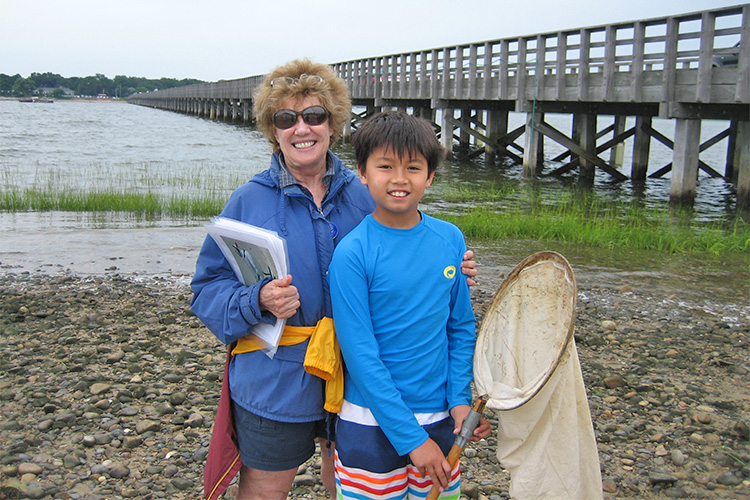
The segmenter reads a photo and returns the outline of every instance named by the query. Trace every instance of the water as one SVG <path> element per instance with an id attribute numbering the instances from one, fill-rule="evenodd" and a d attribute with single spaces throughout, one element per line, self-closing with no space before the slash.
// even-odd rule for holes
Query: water
<path id="1" fill-rule="evenodd" d="M 124 188 L 149 188 L 152 179 L 163 180 L 166 187 L 182 178 L 204 183 L 224 184 L 232 180 L 232 176 L 240 176 L 236 183 L 243 182 L 268 164 L 269 149 L 259 133 L 251 129 L 118 102 L 83 102 L 59 101 L 52 104 L 31 103 L 3 100 L 0 104 L 0 176 L 5 186 L 43 186 L 52 182 L 83 189 L 112 186 Z M 174 189 L 183 189 L 185 185 L 176 185 Z"/>
<path id="2" fill-rule="evenodd" d="M 150 190 L 164 194 L 217 192 L 226 198 L 232 189 L 268 166 L 271 148 L 260 134 L 251 128 L 116 102 L 57 102 L 49 104 L 0 100 L 0 179 L 3 188 L 32 186 L 61 185 L 71 190 L 114 186 L 129 190 Z M 28 271 L 98 273 L 112 271 L 144 275 L 168 274 L 189 276 L 193 272 L 196 254 L 204 237 L 203 220 L 163 219 L 152 220 L 131 214 L 47 213 L 0 213 L 0 271 Z M 567 256 L 582 281 L 607 286 L 655 287 L 700 299 L 747 302 L 750 291 L 749 257 L 742 255 L 721 260 L 663 256 L 651 252 L 613 251 L 552 243 L 506 241 L 498 242 L 469 242 L 476 249 L 482 273 L 506 272 L 534 250 L 553 249 Z M 521 167 L 506 162 L 498 167 L 487 166 L 480 160 L 467 162 L 452 161 L 442 165 L 422 208 L 426 211 L 452 208 L 441 201 L 440 192 L 448 186 L 510 183 L 515 186 L 535 184 L 543 196 L 552 196 L 562 186 L 575 183 L 575 177 L 521 180 Z M 696 217 L 705 220 L 721 220 L 733 215 L 732 187 L 720 179 L 713 179 L 701 174 L 697 191 Z M 635 187 L 630 182 L 616 183 L 598 171 L 594 190 L 603 196 L 620 200 L 633 196 Z M 650 180 L 640 196 L 645 205 L 664 206 L 669 198 L 669 178 Z M 722 173 L 727 140 L 701 154 L 701 159 Z M 671 161 L 671 152 L 653 143 L 650 172 Z M 703 141 L 726 128 L 726 122 L 704 122 Z M 546 120 L 562 131 L 570 130 L 569 117 L 548 115 Z M 347 165 L 355 165 L 350 145 L 335 148 Z M 657 120 L 654 127 L 672 137 L 673 124 Z M 563 149 L 548 141 L 545 154 L 551 159 Z M 521 123 L 521 115 L 512 115 L 511 128 Z M 626 166 L 632 145 L 626 145 Z"/>
<path id="3" fill-rule="evenodd" d="M 117 102 L 81 102 L 59 101 L 52 104 L 18 102 L 14 100 L 0 100 L 0 177 L 4 187 L 44 186 L 53 183 L 75 189 L 117 187 L 128 190 L 151 190 L 167 195 L 175 191 L 200 194 L 214 188 L 225 197 L 237 186 L 267 166 L 270 148 L 261 134 L 252 128 Z M 433 188 L 427 194 L 425 207 L 447 208 L 441 203 L 441 192 L 447 186 L 509 183 L 514 185 L 533 183 L 543 196 L 553 196 L 560 187 L 576 183 L 575 172 L 564 178 L 552 177 L 521 181 L 521 166 L 508 161 L 489 167 L 481 159 L 473 161 L 451 161 L 440 166 Z M 734 198 L 732 185 L 721 179 L 711 178 L 701 171 L 696 196 L 695 215 L 698 220 L 721 220 L 733 216 Z M 598 171 L 595 180 L 595 192 L 610 199 L 630 199 L 637 195 L 646 206 L 664 206 L 669 198 L 669 178 L 649 179 L 642 189 L 628 181 L 615 183 L 607 174 Z M 719 172 L 724 172 L 727 139 L 701 153 L 701 159 Z M 649 174 L 672 161 L 671 150 L 652 140 Z M 702 137 L 703 142 L 726 128 L 727 121 L 703 121 Z M 547 114 L 546 120 L 561 131 L 570 131 L 571 116 Z M 654 128 L 668 136 L 673 136 L 673 121 L 654 119 Z M 350 166 L 355 163 L 351 146 L 339 145 L 335 150 Z M 553 158 L 565 149 L 548 139 L 545 143 L 546 158 Z M 623 172 L 628 173 L 632 149 L 632 139 L 626 142 Z M 511 113 L 509 128 L 513 129 L 523 123 L 524 115 Z M 611 118 L 602 117 L 599 129 L 611 123 Z M 547 163 L 544 170 L 549 171 L 563 163 Z"/>

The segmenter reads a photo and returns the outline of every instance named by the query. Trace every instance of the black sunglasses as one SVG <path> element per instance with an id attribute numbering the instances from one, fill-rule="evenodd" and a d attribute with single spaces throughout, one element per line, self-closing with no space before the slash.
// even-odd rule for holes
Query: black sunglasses
<path id="1" fill-rule="evenodd" d="M 288 129 L 295 125 L 300 115 L 306 124 L 311 125 L 319 125 L 325 122 L 328 118 L 328 112 L 325 107 L 317 105 L 306 108 L 302 112 L 286 109 L 280 110 L 274 113 L 272 117 L 273 124 L 276 128 L 283 129 Z"/>

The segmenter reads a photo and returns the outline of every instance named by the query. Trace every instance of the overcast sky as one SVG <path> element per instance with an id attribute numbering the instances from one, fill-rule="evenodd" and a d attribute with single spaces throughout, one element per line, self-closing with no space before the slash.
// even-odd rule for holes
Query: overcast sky
<path id="1" fill-rule="evenodd" d="M 515 0 L 306 0 L 0 0 L 0 73 L 27 77 L 33 72 L 51 72 L 67 77 L 103 74 L 110 78 L 121 75 L 155 78 L 194 78 L 211 81 L 265 74 L 277 65 L 295 58 L 308 57 L 318 62 L 328 63 L 558 30 L 651 18 L 741 4 L 743 0 Z"/>

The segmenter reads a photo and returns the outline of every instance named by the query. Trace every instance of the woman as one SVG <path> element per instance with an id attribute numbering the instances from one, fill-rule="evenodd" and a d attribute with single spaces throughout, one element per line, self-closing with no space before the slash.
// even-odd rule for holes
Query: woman
<path id="1" fill-rule="evenodd" d="M 278 68 L 268 75 L 254 97 L 254 112 L 257 125 L 272 145 L 271 166 L 234 192 L 220 215 L 278 232 L 287 242 L 291 274 L 279 280 L 266 279 L 248 287 L 240 283 L 212 238 L 207 237 L 199 255 L 192 284 L 194 295 L 191 305 L 194 312 L 222 342 L 230 346 L 246 337 L 258 322 L 272 323 L 277 318 L 287 319 L 287 327 L 314 327 L 322 318 L 332 316 L 326 275 L 335 244 L 375 208 L 368 192 L 356 176 L 328 149 L 341 135 L 350 115 L 351 104 L 345 83 L 328 66 L 297 59 Z M 241 461 L 238 499 L 286 499 L 298 467 L 313 455 L 316 437 L 321 442 L 322 455 L 321 479 L 333 498 L 335 489 L 329 415 L 324 409 L 324 380 L 306 372 L 303 365 L 308 339 L 300 343 L 280 346 L 273 358 L 258 350 L 233 354 L 224 377 L 231 395 L 234 424 Z M 477 275 L 472 259 L 462 268 L 467 275 Z M 217 415 L 211 453 L 221 425 L 221 417 Z M 214 486 L 206 484 L 206 497 L 215 498 L 211 493 Z M 221 484 L 227 485 L 232 473 L 227 474 Z"/>

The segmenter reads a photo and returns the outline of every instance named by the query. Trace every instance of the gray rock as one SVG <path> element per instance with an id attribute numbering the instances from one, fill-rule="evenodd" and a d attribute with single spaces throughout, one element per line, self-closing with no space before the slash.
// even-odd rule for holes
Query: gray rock
<path id="1" fill-rule="evenodd" d="M 122 464 L 117 464 L 111 467 L 109 471 L 109 475 L 113 478 L 118 479 L 122 479 L 128 477 L 130 474 L 130 469 L 126 466 Z"/>
<path id="2" fill-rule="evenodd" d="M 156 410 L 159 415 L 162 416 L 175 413 L 175 409 L 174 408 L 171 404 L 167 402 L 163 402 L 156 406 Z"/>
<path id="3" fill-rule="evenodd" d="M 39 464 L 33 463 L 22 463 L 18 465 L 17 470 L 19 475 L 30 474 L 39 474 L 44 470 Z"/>
<path id="4" fill-rule="evenodd" d="M 19 421 L 15 420 L 10 420 L 6 421 L 0 425 L 0 429 L 8 431 L 17 431 L 22 429 L 23 427 Z"/>
<path id="5" fill-rule="evenodd" d="M 667 489 L 663 491 L 664 496 L 671 498 L 689 498 L 689 494 L 681 487 L 673 487 Z"/>
<path id="6" fill-rule="evenodd" d="M 308 474 L 302 474 L 294 477 L 294 481 L 293 482 L 295 486 L 311 486 L 315 484 L 315 479 L 312 475 Z"/>
<path id="7" fill-rule="evenodd" d="M 185 394 L 186 393 L 184 393 L 180 391 L 175 391 L 177 392 L 172 393 L 169 400 L 170 404 L 174 406 L 179 406 L 183 404 L 187 398 Z"/>
<path id="8" fill-rule="evenodd" d="M 206 459 L 208 455 L 208 448 L 199 448 L 201 449 L 196 450 L 192 457 L 193 461 L 197 463 L 203 463 Z"/>
<path id="9" fill-rule="evenodd" d="M 684 465 L 686 458 L 684 454 L 678 449 L 676 449 L 671 452 L 671 459 L 672 461 L 675 465 L 680 466 Z"/>
<path id="10" fill-rule="evenodd" d="M 203 415 L 199 413 L 194 413 L 183 423 L 187 427 L 198 428 L 204 426 L 205 419 Z"/>
<path id="11" fill-rule="evenodd" d="M 156 432 L 160 430 L 161 426 L 159 422 L 152 420 L 141 420 L 136 425 L 136 433 L 141 434 L 151 431 Z"/>
<path id="12" fill-rule="evenodd" d="M 183 478 L 174 478 L 169 481 L 173 486 L 179 490 L 183 491 L 192 488 L 193 482 L 187 479 Z"/>
<path id="13" fill-rule="evenodd" d="M 39 485 L 35 484 L 31 484 L 23 491 L 26 496 L 31 499 L 41 499 L 45 497 L 46 493 L 44 489 Z"/>
<path id="14" fill-rule="evenodd" d="M 724 486 L 729 486 L 731 487 L 736 486 L 742 483 L 742 479 L 738 477 L 731 472 L 726 472 L 720 476 L 716 480 L 716 482 Z"/>
<path id="15" fill-rule="evenodd" d="M 136 448 L 142 444 L 143 440 L 140 436 L 126 436 L 122 442 L 122 446 L 127 449 L 132 449 Z"/>
<path id="16" fill-rule="evenodd" d="M 99 395 L 106 392 L 110 390 L 111 386 L 110 384 L 104 383 L 95 383 L 90 386 L 89 390 L 92 395 Z"/>
<path id="17" fill-rule="evenodd" d="M 122 416 L 133 416 L 137 415 L 140 411 L 136 408 L 131 406 L 123 406 L 120 410 L 119 414 Z"/>
<path id="18" fill-rule="evenodd" d="M 63 458 L 63 464 L 65 468 L 70 469 L 74 468 L 81 464 L 81 461 L 79 457 L 71 454 L 66 454 Z"/>
<path id="19" fill-rule="evenodd" d="M 179 472 L 179 468 L 172 464 L 168 464 L 164 469 L 164 473 L 163 471 L 164 477 L 168 478 L 172 477 Z"/>
<path id="20" fill-rule="evenodd" d="M 651 484 L 675 483 L 679 479 L 675 476 L 667 473 L 654 472 L 649 474 L 648 479 Z"/>
<path id="21" fill-rule="evenodd" d="M 96 464 L 91 467 L 91 473 L 94 474 L 101 475 L 108 474 L 109 472 L 109 467 L 103 464 Z"/>

